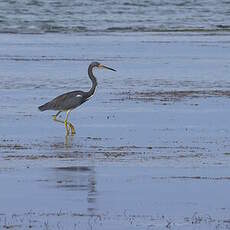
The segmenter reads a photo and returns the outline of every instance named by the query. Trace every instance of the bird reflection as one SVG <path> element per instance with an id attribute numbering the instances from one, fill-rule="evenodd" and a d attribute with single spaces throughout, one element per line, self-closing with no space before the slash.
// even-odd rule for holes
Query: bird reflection
<path id="1" fill-rule="evenodd" d="M 56 184 L 57 189 L 64 189 L 69 191 L 76 192 L 77 199 L 78 198 L 79 200 L 79 194 L 77 194 L 77 192 L 87 192 L 87 197 L 88 211 L 90 214 L 94 214 L 96 202 L 96 181 L 95 170 L 93 166 L 70 166 L 66 167 L 58 167 L 54 168 Z M 83 195 L 82 198 L 84 197 Z"/>
<path id="2" fill-rule="evenodd" d="M 71 136 L 67 135 L 65 136 L 65 140 L 64 144 L 66 148 L 71 148 L 73 145 L 74 136 L 72 134 Z"/>

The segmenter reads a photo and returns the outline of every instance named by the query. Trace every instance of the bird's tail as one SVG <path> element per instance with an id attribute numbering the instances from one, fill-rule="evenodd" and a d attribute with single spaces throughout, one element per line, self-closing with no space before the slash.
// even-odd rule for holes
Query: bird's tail
<path id="1" fill-rule="evenodd" d="M 38 108 L 40 111 L 44 111 L 48 109 L 48 103 L 44 104 L 38 107 Z"/>

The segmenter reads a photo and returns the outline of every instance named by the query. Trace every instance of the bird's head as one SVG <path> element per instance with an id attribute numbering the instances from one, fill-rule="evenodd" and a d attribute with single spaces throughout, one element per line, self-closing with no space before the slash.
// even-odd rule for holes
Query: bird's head
<path id="1" fill-rule="evenodd" d="M 101 64 L 102 63 L 97 62 L 93 62 L 90 64 L 92 67 L 96 67 L 100 69 L 101 68 L 110 70 L 115 71 L 116 71 L 116 70 Z"/>

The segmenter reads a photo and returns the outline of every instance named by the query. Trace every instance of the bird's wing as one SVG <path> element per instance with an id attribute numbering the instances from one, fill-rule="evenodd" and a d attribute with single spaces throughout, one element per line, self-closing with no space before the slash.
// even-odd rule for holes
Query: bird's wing
<path id="1" fill-rule="evenodd" d="M 72 91 L 74 92 L 69 92 L 58 96 L 49 102 L 45 104 L 46 109 L 51 110 L 66 110 L 73 109 L 77 107 L 83 103 L 84 102 L 82 93 L 80 92 L 82 91 Z"/>

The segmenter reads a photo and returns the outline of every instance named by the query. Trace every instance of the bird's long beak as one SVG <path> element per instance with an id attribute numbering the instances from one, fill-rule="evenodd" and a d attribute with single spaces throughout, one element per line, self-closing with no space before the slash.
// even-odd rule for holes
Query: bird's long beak
<path id="1" fill-rule="evenodd" d="M 99 67 L 107 69 L 114 71 L 116 71 L 116 70 L 109 67 L 105 66 L 101 64 Z"/>

